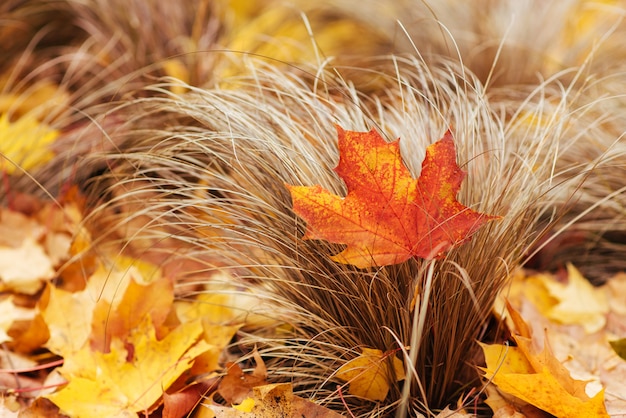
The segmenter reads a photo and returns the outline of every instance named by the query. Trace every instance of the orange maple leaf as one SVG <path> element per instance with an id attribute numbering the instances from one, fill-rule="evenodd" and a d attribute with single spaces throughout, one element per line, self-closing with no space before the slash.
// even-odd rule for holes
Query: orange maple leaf
<path id="1" fill-rule="evenodd" d="M 604 388 L 590 398 L 585 391 L 588 382 L 574 379 L 568 370 L 554 355 L 549 345 L 546 332 L 543 349 L 539 351 L 531 334 L 530 328 L 519 313 L 507 301 L 507 310 L 518 333 L 511 335 L 516 344 L 515 346 L 479 343 L 485 356 L 486 367 L 481 368 L 485 373 L 485 378 L 497 386 L 499 392 L 515 397 L 555 416 L 565 418 L 588 417 L 609 418 L 604 402 Z M 496 401 L 491 405 L 488 398 L 487 403 L 496 411 L 503 406 Z"/>
<path id="2" fill-rule="evenodd" d="M 340 159 L 335 171 L 344 180 L 348 192 L 345 198 L 335 195 L 319 186 L 287 186 L 291 193 L 294 211 L 308 223 L 304 239 L 323 239 L 334 243 L 347 244 L 346 250 L 330 258 L 338 262 L 355 265 L 360 268 L 397 264 L 414 257 L 430 259 L 440 257 L 451 248 L 470 239 L 471 235 L 485 223 L 498 217 L 476 212 L 458 202 L 456 197 L 466 173 L 460 169 L 456 162 L 455 147 L 450 130 L 439 141 L 427 147 L 420 178 L 413 179 L 400 154 L 399 140 L 388 143 L 374 130 L 367 132 L 345 131 L 337 125 Z"/>

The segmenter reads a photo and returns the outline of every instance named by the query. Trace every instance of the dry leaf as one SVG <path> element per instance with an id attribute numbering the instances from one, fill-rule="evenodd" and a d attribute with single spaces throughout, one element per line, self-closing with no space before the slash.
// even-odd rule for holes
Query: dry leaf
<path id="1" fill-rule="evenodd" d="M 20 118 L 28 114 L 31 117 L 38 119 L 49 118 L 51 114 L 58 113 L 65 110 L 70 100 L 70 96 L 68 92 L 55 83 L 45 80 L 41 80 L 29 86 L 27 91 L 17 92 L 5 92 L 2 77 L 0 77 L 0 95 L 0 114 L 9 114 L 13 117 Z"/>
<path id="2" fill-rule="evenodd" d="M 596 288 L 589 283 L 572 264 L 567 264 L 568 280 L 567 284 L 560 283 L 551 275 L 542 274 L 529 277 L 525 293 L 545 317 L 563 324 L 577 324 L 582 326 L 587 333 L 593 333 L 602 329 L 606 323 L 606 315 L 609 311 L 609 306 L 605 288 Z"/>
<path id="3" fill-rule="evenodd" d="M 254 357 L 256 362 L 256 366 L 254 370 L 251 374 L 245 374 L 238 364 L 231 363 L 227 363 L 227 374 L 222 380 L 218 388 L 218 393 L 223 397 L 225 401 L 231 404 L 239 404 L 245 400 L 252 392 L 252 388 L 266 384 L 267 372 L 263 361 L 258 352 L 254 351 Z"/>
<path id="4" fill-rule="evenodd" d="M 362 354 L 358 357 L 349 361 L 337 370 L 336 375 L 339 379 L 346 381 L 350 384 L 349 393 L 356 396 L 375 401 L 383 401 L 386 397 L 389 390 L 390 382 L 399 381 L 405 379 L 405 373 L 402 361 L 392 354 L 385 353 L 377 349 L 363 348 Z M 388 361 L 391 356 L 393 370 L 391 370 Z"/>
<path id="5" fill-rule="evenodd" d="M 623 359 L 626 360 L 626 338 L 621 338 L 621 339 L 610 341 L 609 342 L 611 346 L 617 355 Z"/>
<path id="6" fill-rule="evenodd" d="M 545 345 L 542 351 L 537 350 L 533 345 L 533 340 L 527 336 L 515 335 L 514 339 L 518 347 L 495 344 L 491 345 L 481 344 L 486 360 L 485 377 L 498 387 L 499 391 L 515 397 L 561 418 L 571 418 L 583 416 L 608 417 L 604 404 L 604 394 L 602 390 L 591 399 L 585 392 L 587 382 L 572 379 L 567 369 L 554 357 L 547 342 L 547 335 L 545 341 Z M 509 305 L 509 311 L 515 323 L 519 324 L 517 328 L 522 328 L 525 335 L 529 329 L 517 312 Z"/>
<path id="7" fill-rule="evenodd" d="M 63 412 L 73 417 L 107 418 L 114 416 L 136 416 L 137 412 L 146 411 L 161 398 L 164 392 L 182 373 L 190 368 L 194 359 L 212 347 L 201 338 L 203 330 L 199 321 L 180 325 L 160 341 L 156 340 L 155 329 L 148 316 L 125 339 L 114 338 L 111 342 L 111 351 L 107 353 L 92 351 L 88 345 L 67 359 L 60 372 L 70 382 L 64 388 L 46 397 L 60 407 Z"/>
<path id="8" fill-rule="evenodd" d="M 0 247 L 0 280 L 5 288 L 21 293 L 32 295 L 38 292 L 41 288 L 44 282 L 50 279 L 54 276 L 54 271 L 52 263 L 42 246 L 31 237 L 25 237 L 19 248 Z"/>
<path id="9" fill-rule="evenodd" d="M 90 343 L 93 348 L 104 352 L 108 351 L 108 345 L 112 338 L 125 336 L 148 316 L 157 331 L 157 336 L 160 336 L 160 328 L 170 312 L 174 297 L 173 283 L 167 278 L 157 275 L 156 279 L 150 282 L 146 282 L 140 268 L 138 268 L 130 275 L 131 279 L 124 290 L 123 296 L 119 294 L 114 297 L 113 301 L 103 298 L 98 301 L 93 310 L 93 319 Z M 143 263 L 144 268 L 149 264 Z M 148 267 L 152 272 L 152 265 Z"/>
<path id="10" fill-rule="evenodd" d="M 441 256 L 452 247 L 470 239 L 471 235 L 485 223 L 498 217 L 477 213 L 455 200 L 465 175 L 456 163 L 455 147 L 450 131 L 439 141 L 427 148 L 419 180 L 413 179 L 402 160 L 398 141 L 387 143 L 376 131 L 364 132 L 345 131 L 338 126 L 340 161 L 335 170 L 346 184 L 348 192 L 344 199 L 318 186 L 288 186 L 292 196 L 294 211 L 308 223 L 304 239 L 320 239 L 348 245 L 344 251 L 332 258 L 336 261 L 357 266 L 361 268 L 401 263 L 412 257 L 432 258 Z"/>
<path id="11" fill-rule="evenodd" d="M 89 338 L 92 328 L 93 309 L 95 305 L 95 298 L 90 290 L 73 293 L 48 285 L 39 303 L 39 308 L 49 330 L 50 337 L 44 346 L 54 353 L 66 358 L 82 348 Z"/>
<path id="12" fill-rule="evenodd" d="M 180 81 L 184 83 L 189 83 L 190 79 L 189 70 L 183 63 L 180 59 L 175 58 L 171 58 L 166 60 L 161 64 L 166 75 Z M 177 94 L 183 94 L 187 89 L 181 84 L 173 83 L 170 87 L 172 93 Z"/>
<path id="13" fill-rule="evenodd" d="M 287 417 L 316 418 L 339 418 L 341 415 L 313 402 L 294 395 L 291 384 L 284 383 L 282 384 L 273 384 L 254 387 L 252 390 L 252 396 L 243 400 L 241 404 L 232 408 L 210 405 L 217 418 L 264 418 Z"/>
<path id="14" fill-rule="evenodd" d="M 268 303 L 267 300 L 252 293 L 245 291 L 233 284 L 228 286 L 216 285 L 212 287 L 208 287 L 206 292 L 199 294 L 194 300 L 176 301 L 174 304 L 178 318 L 183 322 L 203 318 L 208 324 L 219 325 L 248 325 L 258 327 L 267 327 L 278 324 L 276 320 L 272 318 L 275 307 Z M 233 278 L 224 273 L 213 278 L 215 282 L 235 283 Z"/>
<path id="15" fill-rule="evenodd" d="M 12 339 L 7 333 L 15 321 L 29 321 L 34 319 L 36 312 L 32 309 L 27 309 L 17 306 L 13 302 L 13 296 L 10 296 L 0 301 L 0 344 L 4 343 Z"/>
<path id="16" fill-rule="evenodd" d="M 59 135 L 58 131 L 40 122 L 32 116 L 26 115 L 13 122 L 9 120 L 7 113 L 0 115 L 0 169 L 10 174 L 20 170 L 28 171 L 42 165 L 54 157 L 54 153 L 50 150 L 49 146 L 56 140 Z"/>

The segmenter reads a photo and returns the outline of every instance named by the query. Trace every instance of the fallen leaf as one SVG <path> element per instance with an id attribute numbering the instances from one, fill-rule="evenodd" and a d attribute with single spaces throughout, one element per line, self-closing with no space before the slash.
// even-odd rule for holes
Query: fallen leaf
<path id="1" fill-rule="evenodd" d="M 610 344 L 613 349 L 618 356 L 625 360 L 626 360 L 626 338 L 622 338 L 617 340 L 609 341 Z"/>
<path id="2" fill-rule="evenodd" d="M 87 345 L 66 360 L 59 372 L 70 382 L 56 393 L 45 396 L 60 407 L 63 412 L 73 417 L 103 418 L 133 416 L 142 411 L 148 411 L 178 377 L 191 366 L 196 357 L 212 347 L 201 338 L 203 330 L 199 321 L 183 324 L 176 328 L 161 341 L 156 340 L 155 329 L 148 315 L 125 340 L 114 338 L 111 342 L 111 349 L 109 353 L 94 351 Z"/>
<path id="3" fill-rule="evenodd" d="M 93 310 L 93 317 L 92 330 L 90 342 L 93 348 L 104 352 L 108 351 L 108 344 L 115 337 L 122 337 L 126 335 L 148 316 L 150 317 L 153 325 L 157 330 L 157 336 L 159 329 L 164 322 L 172 306 L 174 295 L 173 283 L 168 279 L 159 275 L 150 282 L 146 282 L 140 268 L 130 275 L 131 279 L 128 283 L 121 298 L 116 297 L 114 301 L 103 299 L 99 300 Z"/>
<path id="4" fill-rule="evenodd" d="M 163 70 L 167 76 L 168 76 L 181 81 L 181 84 L 177 83 L 173 83 L 170 87 L 171 92 L 178 95 L 185 93 L 186 89 L 182 83 L 188 83 L 189 83 L 190 79 L 189 70 L 180 59 L 175 58 L 171 58 L 166 60 L 162 64 Z"/>
<path id="5" fill-rule="evenodd" d="M 267 372 L 263 361 L 259 354 L 255 350 L 254 355 L 256 366 L 254 370 L 251 374 L 245 374 L 238 364 L 232 363 L 227 363 L 227 374 L 221 381 L 217 391 L 224 399 L 227 403 L 234 404 L 241 404 L 252 392 L 252 388 L 266 384 Z"/>
<path id="6" fill-rule="evenodd" d="M 188 416 L 190 412 L 202 399 L 202 394 L 196 385 L 195 385 L 180 391 L 171 394 L 165 393 L 163 395 L 163 407 L 162 418 L 180 418 Z"/>
<path id="7" fill-rule="evenodd" d="M 12 339 L 7 333 L 15 321 L 29 321 L 34 319 L 36 312 L 32 309 L 27 309 L 17 306 L 13 302 L 13 297 L 10 296 L 0 301 L 0 344 L 4 343 Z"/>
<path id="8" fill-rule="evenodd" d="M 6 344 L 15 352 L 20 353 L 31 353 L 40 350 L 49 338 L 49 331 L 45 322 L 40 313 L 35 313 L 34 317 L 30 320 L 24 321 L 15 321 L 9 331 L 9 334 L 12 339 L 12 341 Z"/>
<path id="9" fill-rule="evenodd" d="M 54 157 L 54 153 L 49 149 L 49 145 L 53 143 L 59 135 L 58 131 L 39 121 L 31 115 L 26 115 L 14 121 L 10 121 L 7 113 L 0 115 L 0 169 L 5 171 L 9 174 L 22 170 L 27 171 L 31 170 L 45 163 Z"/>
<path id="10" fill-rule="evenodd" d="M 341 415 L 322 406 L 313 402 L 294 395 L 291 384 L 286 383 L 257 386 L 253 388 L 251 397 L 244 399 L 241 404 L 233 408 L 211 405 L 210 408 L 218 418 L 263 418 L 286 417 L 317 418 L 339 418 Z"/>
<path id="11" fill-rule="evenodd" d="M 16 92 L 5 92 L 6 85 L 0 80 L 0 98 L 0 114 L 9 114 L 13 117 L 19 118 L 28 115 L 37 119 L 49 118 L 51 114 L 57 114 L 66 109 L 70 101 L 70 94 L 57 84 L 51 81 L 46 80 L 42 80 L 30 85 L 26 91 Z"/>
<path id="12" fill-rule="evenodd" d="M 50 279 L 54 276 L 54 271 L 52 263 L 49 257 L 45 252 L 43 247 L 31 237 L 26 237 L 18 248 L 0 247 L 0 280 L 5 288 L 21 293 L 32 295 L 38 292 L 42 287 L 44 282 Z"/>
<path id="13" fill-rule="evenodd" d="M 560 418 L 571 418 L 583 416 L 608 417 L 604 404 L 604 392 L 600 391 L 591 399 L 586 393 L 587 382 L 572 379 L 569 372 L 554 356 L 545 336 L 543 350 L 539 351 L 534 345 L 534 340 L 526 336 L 518 335 L 512 335 L 517 346 L 512 346 L 496 344 L 489 345 L 480 343 L 486 360 L 485 378 L 497 386 L 499 391 L 515 397 L 524 401 Z M 517 324 L 521 320 L 521 316 L 508 304 L 509 312 Z M 529 327 L 524 323 L 522 327 L 524 333 L 529 333 Z"/>
<path id="14" fill-rule="evenodd" d="M 92 328 L 93 309 L 95 305 L 95 299 L 89 290 L 73 293 L 48 285 L 39 303 L 39 309 L 50 333 L 50 337 L 44 346 L 54 353 L 66 358 L 81 349 L 89 339 Z"/>
<path id="15" fill-rule="evenodd" d="M 568 280 L 567 284 L 560 283 L 552 275 L 542 274 L 529 277 L 525 293 L 545 317 L 563 324 L 576 324 L 581 325 L 589 335 L 600 330 L 606 325 L 606 316 L 609 311 L 609 304 L 605 287 L 597 288 L 590 284 L 573 265 L 567 263 Z"/>
<path id="16" fill-rule="evenodd" d="M 374 130 L 367 132 L 345 131 L 338 126 L 340 160 L 335 170 L 344 181 L 348 192 L 344 199 L 319 186 L 287 186 L 292 196 L 294 211 L 308 223 L 304 239 L 323 239 L 334 243 L 347 244 L 347 249 L 331 258 L 338 262 L 355 265 L 360 268 L 396 264 L 407 260 L 412 257 L 431 258 L 440 257 L 451 248 L 470 239 L 471 235 L 488 221 L 497 217 L 476 212 L 458 202 L 456 198 L 465 174 L 456 163 L 455 147 L 450 131 L 441 140 L 427 148 L 419 180 L 413 179 L 402 160 L 398 141 L 388 143 Z"/>
<path id="17" fill-rule="evenodd" d="M 387 396 L 389 389 L 390 382 L 399 381 L 405 379 L 405 373 L 402 361 L 395 356 L 377 349 L 363 348 L 362 354 L 358 357 L 349 361 L 338 369 L 336 373 L 336 377 L 349 383 L 349 393 L 355 396 L 375 401 L 383 401 Z M 388 361 L 390 355 L 392 363 L 391 369 Z"/>
<path id="18" fill-rule="evenodd" d="M 468 413 L 462 409 L 458 410 L 451 410 L 449 406 L 448 406 L 438 414 L 434 417 L 437 418 L 473 418 L 476 416 L 473 414 Z"/>
<path id="19" fill-rule="evenodd" d="M 277 320 L 272 319 L 275 308 L 266 299 L 251 292 L 242 290 L 236 284 L 233 278 L 224 272 L 218 276 L 214 277 L 213 282 L 234 283 L 227 285 L 207 285 L 206 291 L 189 300 L 179 300 L 174 303 L 177 315 L 182 322 L 203 318 L 208 324 L 221 325 L 243 325 L 258 327 L 268 327 L 279 324 Z"/>
<path id="20" fill-rule="evenodd" d="M 81 291 L 72 292 L 48 285 L 39 302 L 39 309 L 47 325 L 51 336 L 44 346 L 56 354 L 67 357 L 81 349 L 87 341 L 91 342 L 93 348 L 104 352 L 108 351 L 108 344 L 113 336 L 124 337 L 149 314 L 156 328 L 162 324 L 170 309 L 173 299 L 173 288 L 171 282 L 155 273 L 155 266 L 123 257 L 118 257 L 115 264 L 111 264 L 107 270 L 102 263 L 92 276 L 82 278 L 88 285 Z M 143 275 L 149 275 L 158 278 L 151 283 L 147 282 Z"/>

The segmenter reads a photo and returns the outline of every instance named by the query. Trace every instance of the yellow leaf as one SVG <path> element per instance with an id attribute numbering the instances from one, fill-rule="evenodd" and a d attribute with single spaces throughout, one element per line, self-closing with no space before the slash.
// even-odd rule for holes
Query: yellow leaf
<path id="1" fill-rule="evenodd" d="M 560 32 L 561 36 L 552 47 L 546 60 L 548 71 L 556 71 L 568 66 L 575 66 L 580 65 L 592 54 L 594 49 L 601 40 L 602 36 L 606 34 L 616 22 L 615 10 L 622 4 L 617 0 L 595 0 L 593 1 L 579 1 L 571 2 L 566 14 L 561 19 L 564 25 Z M 610 50 L 608 45 L 604 45 L 605 50 Z"/>
<path id="2" fill-rule="evenodd" d="M 189 83 L 189 71 L 185 65 L 178 59 L 173 58 L 165 61 L 162 65 L 164 71 L 166 75 L 181 81 L 184 83 Z M 182 94 L 187 90 L 184 86 L 180 84 L 172 84 L 170 88 L 173 94 Z"/>
<path id="3" fill-rule="evenodd" d="M 0 115 L 0 169 L 12 175 L 19 167 L 23 170 L 27 171 L 42 165 L 54 157 L 54 153 L 49 149 L 49 145 L 55 141 L 59 135 L 58 131 L 40 122 L 32 116 L 26 115 L 22 117 L 14 122 L 10 122 L 7 114 Z"/>
<path id="4" fill-rule="evenodd" d="M 201 338 L 203 330 L 199 321 L 184 324 L 178 327 L 160 341 L 156 340 L 154 326 L 147 316 L 136 329 L 124 340 L 118 338 L 112 339 L 110 353 L 94 352 L 87 346 L 65 360 L 60 372 L 69 382 L 64 388 L 46 397 L 60 407 L 63 412 L 73 417 L 103 418 L 125 416 L 135 416 L 139 412 L 148 410 L 183 372 L 189 369 L 194 359 L 212 347 Z"/>
<path id="5" fill-rule="evenodd" d="M 349 393 L 356 396 L 375 401 L 383 401 L 386 397 L 389 390 L 389 386 L 391 382 L 403 380 L 405 377 L 404 367 L 402 361 L 393 355 L 391 357 L 392 361 L 393 373 L 388 362 L 389 354 L 377 349 L 363 348 L 362 354 L 358 357 L 349 361 L 337 370 L 336 376 L 340 379 L 350 383 Z"/>
<path id="6" fill-rule="evenodd" d="M 538 353 L 531 338 L 515 335 L 514 339 L 518 347 L 512 347 L 496 344 L 491 345 L 481 344 L 485 357 L 486 365 L 484 369 L 485 377 L 498 387 L 499 391 L 513 396 L 561 418 L 587 417 L 608 417 L 604 404 L 604 395 L 602 390 L 592 398 L 588 397 L 585 391 L 587 382 L 579 381 L 572 378 L 567 370 L 554 356 L 545 337 L 545 347 Z M 522 317 L 509 306 L 509 311 L 519 322 Z M 522 328 L 529 329 L 525 323 Z"/>
<path id="7" fill-rule="evenodd" d="M 531 364 L 528 360 L 523 352 L 517 347 L 495 344 L 488 345 L 479 342 L 479 344 L 482 348 L 486 359 L 490 360 L 487 363 L 488 366 L 485 370 L 485 378 L 490 379 L 493 377 L 494 373 L 501 370 L 505 370 L 509 373 L 533 373 L 534 371 Z"/>
<path id="8" fill-rule="evenodd" d="M 382 51 L 387 41 L 385 35 L 371 27 L 352 19 L 341 19 L 319 10 L 311 10 L 307 12 L 307 23 L 293 7 L 273 2 L 270 7 L 259 7 L 262 3 L 243 0 L 229 1 L 227 7 L 231 14 L 229 19 L 231 24 L 225 40 L 226 49 L 249 54 L 254 54 L 255 58 L 262 58 L 274 64 L 287 63 L 314 63 L 322 56 L 371 55 Z M 239 69 L 229 62 L 225 62 L 227 66 L 221 72 L 223 78 L 237 74 Z M 367 30 L 368 36 L 354 36 Z"/>
<path id="9" fill-rule="evenodd" d="M 242 291 L 235 286 L 216 286 L 197 296 L 193 301 L 178 301 L 174 304 L 178 318 L 183 322 L 203 318 L 207 324 L 220 325 L 233 325 L 242 324 L 263 327 L 277 325 L 277 321 L 272 319 L 271 313 L 275 308 L 254 293 Z M 232 278 L 226 276 L 215 278 L 215 282 L 223 280 L 224 283 L 233 282 Z"/>
<path id="10" fill-rule="evenodd" d="M 543 410 L 561 418 L 596 417 L 609 417 L 604 405 L 604 391 L 600 392 L 590 399 L 585 399 L 568 393 L 561 390 L 560 381 L 546 369 L 542 369 L 539 373 L 529 374 L 509 374 L 504 378 L 496 376 L 493 381 L 499 389 L 507 393 L 525 401 Z"/>
<path id="11" fill-rule="evenodd" d="M 239 411 L 244 412 L 252 412 L 253 409 L 255 404 L 255 400 L 252 398 L 248 397 L 241 402 L 241 404 L 237 405 L 233 405 L 233 408 Z"/>
<path id="12" fill-rule="evenodd" d="M 161 278 L 159 273 L 158 279 L 145 284 L 142 276 L 133 275 L 120 298 L 114 298 L 119 302 L 114 304 L 104 299 L 99 300 L 93 310 L 92 334 L 90 341 L 93 347 L 104 351 L 108 350 L 108 344 L 112 337 L 123 337 L 131 330 L 137 327 L 140 322 L 148 315 L 151 319 L 152 323 L 158 330 L 164 322 L 171 308 L 174 297 L 173 283 L 167 278 Z"/>
<path id="13" fill-rule="evenodd" d="M 19 118 L 27 114 L 37 119 L 47 118 L 66 109 L 70 100 L 69 93 L 50 81 L 43 80 L 29 86 L 26 91 L 17 92 L 9 92 L 0 94 L 0 114 L 8 113 L 13 117 Z M 3 82 L 4 80 L 0 79 L 0 90 L 7 89 Z"/>
<path id="14" fill-rule="evenodd" d="M 567 264 L 568 283 L 564 284 L 557 281 L 551 275 L 539 275 L 529 278 L 529 286 L 526 292 L 528 297 L 547 318 L 563 324 L 576 324 L 581 325 L 589 335 L 600 330 L 606 325 L 606 315 L 610 310 L 605 288 L 596 288 L 589 283 L 572 264 Z"/>
<path id="15" fill-rule="evenodd" d="M 94 298 L 89 290 L 73 293 L 48 285 L 40 303 L 41 314 L 47 325 L 50 334 L 50 338 L 45 345 L 50 351 L 66 358 L 81 349 L 87 341 L 91 332 L 91 324 L 95 302 Z"/>

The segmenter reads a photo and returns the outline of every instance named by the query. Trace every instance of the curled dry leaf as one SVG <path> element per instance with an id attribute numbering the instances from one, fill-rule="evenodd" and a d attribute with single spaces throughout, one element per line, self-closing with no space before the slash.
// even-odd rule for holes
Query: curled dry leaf
<path id="1" fill-rule="evenodd" d="M 255 350 L 254 355 L 256 366 L 253 372 L 249 374 L 245 374 L 239 365 L 234 363 L 227 363 L 227 374 L 222 380 L 218 388 L 218 393 L 223 397 L 225 401 L 231 404 L 240 404 L 252 393 L 252 389 L 257 386 L 261 386 L 266 384 L 267 372 L 265 365 L 259 354 Z"/>
<path id="2" fill-rule="evenodd" d="M 586 393 L 587 382 L 573 379 L 568 371 L 554 356 L 548 344 L 546 335 L 543 350 L 539 351 L 534 345 L 534 341 L 529 334 L 529 328 L 517 311 L 508 305 L 509 312 L 517 328 L 522 334 L 513 336 L 516 346 L 495 344 L 489 345 L 481 343 L 487 365 L 484 369 L 486 379 L 497 386 L 498 390 L 537 407 L 553 415 L 564 418 L 572 418 L 584 416 L 595 417 L 608 417 L 604 402 L 604 391 L 598 392 L 595 396 L 590 398 Z"/>

